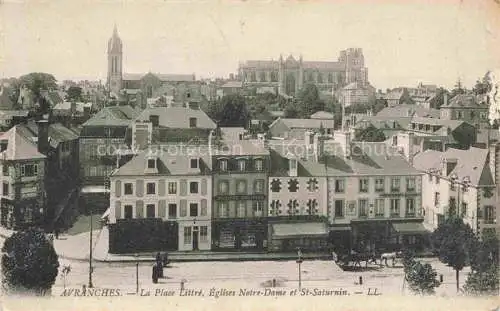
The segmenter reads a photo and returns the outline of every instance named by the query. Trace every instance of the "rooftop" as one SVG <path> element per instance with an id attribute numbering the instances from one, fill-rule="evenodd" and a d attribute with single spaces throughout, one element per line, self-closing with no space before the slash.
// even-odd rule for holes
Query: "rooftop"
<path id="1" fill-rule="evenodd" d="M 136 81 L 141 80 L 148 75 L 151 75 L 159 79 L 160 81 L 165 82 L 191 82 L 195 81 L 195 75 L 191 74 L 172 74 L 150 73 L 142 74 L 130 73 L 124 73 L 123 76 L 123 80 L 128 81 Z"/>
<path id="2" fill-rule="evenodd" d="M 38 150 L 37 145 L 28 139 L 23 132 L 22 126 L 16 125 L 8 131 L 4 133 L 0 136 L 0 141 L 7 140 L 7 146 L 6 150 L 0 153 L 2 158 L 6 160 L 21 160 L 44 159 L 45 155 L 41 154 Z"/>
<path id="3" fill-rule="evenodd" d="M 137 110 L 130 106 L 126 105 L 124 106 L 114 106 L 106 107 L 101 110 L 95 115 L 90 119 L 83 124 L 83 126 L 128 126 L 134 118 L 135 119 L 139 114 L 141 112 Z"/>
<path id="4" fill-rule="evenodd" d="M 324 111 L 318 111 L 310 116 L 311 119 L 334 119 L 334 115 L 332 113 Z"/>
<path id="5" fill-rule="evenodd" d="M 417 105 L 407 104 L 402 104 L 396 106 L 390 107 L 386 107 L 379 112 L 378 112 L 376 116 L 387 117 L 413 117 L 411 116 L 425 117 L 440 118 L 440 111 L 437 109 L 427 109 L 423 107 Z"/>
<path id="6" fill-rule="evenodd" d="M 290 129 L 295 128 L 301 128 L 305 129 L 312 128 L 317 129 L 321 128 L 322 125 L 324 129 L 325 128 L 334 128 L 334 121 L 333 119 L 329 120 L 317 119 L 297 119 L 281 118 L 276 120 L 271 124 L 270 128 L 274 124 L 281 121 L 282 122 Z"/>
<path id="7" fill-rule="evenodd" d="M 450 99 L 447 104 L 443 105 L 442 104 L 442 108 L 479 108 L 488 109 L 488 106 L 484 104 L 480 103 L 475 95 L 467 94 L 459 94 Z"/>
<path id="8" fill-rule="evenodd" d="M 136 119 L 136 121 L 150 121 L 150 116 L 155 115 L 159 117 L 159 126 L 167 128 L 184 129 L 190 128 L 190 118 L 196 118 L 196 128 L 201 129 L 215 129 L 216 125 L 214 121 L 210 119 L 207 114 L 200 109 L 192 109 L 188 107 L 152 107 L 144 110 Z"/>

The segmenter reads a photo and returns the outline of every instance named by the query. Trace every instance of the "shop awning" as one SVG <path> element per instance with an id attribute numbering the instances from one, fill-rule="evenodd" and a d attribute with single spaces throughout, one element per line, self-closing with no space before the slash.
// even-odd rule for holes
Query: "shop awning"
<path id="1" fill-rule="evenodd" d="M 86 186 L 81 189 L 81 193 L 108 193 L 111 191 L 108 189 L 104 186 Z"/>
<path id="2" fill-rule="evenodd" d="M 392 225 L 394 230 L 399 233 L 402 234 L 422 234 L 429 233 L 429 232 L 424 226 L 422 223 L 412 222 L 406 222 L 402 223 L 393 223 Z"/>
<path id="3" fill-rule="evenodd" d="M 331 226 L 329 227 L 330 231 L 350 231 L 352 230 L 350 225 L 344 225 L 342 226 Z"/>
<path id="4" fill-rule="evenodd" d="M 273 232 L 273 239 L 282 239 L 302 237 L 328 237 L 328 232 L 327 227 L 325 223 L 289 223 L 285 224 L 272 224 Z"/>

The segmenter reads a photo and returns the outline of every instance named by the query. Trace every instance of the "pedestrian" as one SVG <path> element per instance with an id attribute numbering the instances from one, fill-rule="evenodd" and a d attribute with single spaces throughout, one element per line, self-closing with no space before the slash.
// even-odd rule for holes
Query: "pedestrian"
<path id="1" fill-rule="evenodd" d="M 57 228 L 55 228 L 55 235 L 56 241 L 58 239 L 59 235 L 59 229 Z"/>

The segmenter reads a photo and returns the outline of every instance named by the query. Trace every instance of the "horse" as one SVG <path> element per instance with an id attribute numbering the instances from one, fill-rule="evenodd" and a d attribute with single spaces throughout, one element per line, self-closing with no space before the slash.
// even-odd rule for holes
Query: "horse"
<path id="1" fill-rule="evenodd" d="M 337 259 L 336 262 L 341 262 L 346 266 L 347 266 L 352 262 L 354 263 L 354 267 L 358 266 L 361 267 L 361 262 L 365 262 L 365 267 L 367 267 L 369 263 L 373 263 L 377 264 L 377 257 L 374 252 L 370 253 L 359 253 L 353 250 L 351 250 L 350 254 L 348 254 L 340 256 L 335 256 L 334 259 Z"/>
<path id="2" fill-rule="evenodd" d="M 388 261 L 389 259 L 392 260 L 392 265 L 394 268 L 397 258 L 399 258 L 402 256 L 402 252 L 398 251 L 397 252 L 383 253 L 382 253 L 380 257 L 381 261 L 381 265 L 383 260 L 385 262 L 385 266 L 388 266 Z"/>

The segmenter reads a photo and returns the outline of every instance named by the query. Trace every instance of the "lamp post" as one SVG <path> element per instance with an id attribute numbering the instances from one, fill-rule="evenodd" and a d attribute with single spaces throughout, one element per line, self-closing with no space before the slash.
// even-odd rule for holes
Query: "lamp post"
<path id="1" fill-rule="evenodd" d="M 138 259 L 139 255 L 137 254 L 135 254 L 136 264 L 136 292 L 138 295 L 139 291 L 139 261 Z"/>
<path id="2" fill-rule="evenodd" d="M 88 288 L 93 288 L 92 276 L 93 270 L 92 262 L 93 250 L 93 218 L 92 211 L 90 208 L 90 225 L 89 244 L 89 275 Z"/>
<path id="3" fill-rule="evenodd" d="M 298 278 L 299 292 L 301 289 L 301 265 L 303 261 L 302 258 L 302 253 L 300 249 L 301 248 L 298 248 L 297 255 L 298 255 L 298 259 L 296 261 L 298 265 Z"/>

